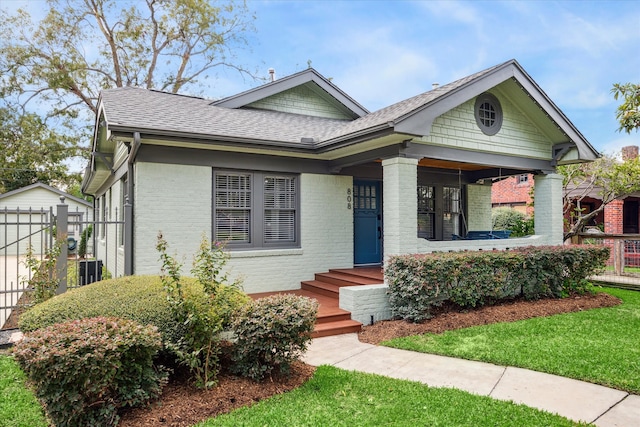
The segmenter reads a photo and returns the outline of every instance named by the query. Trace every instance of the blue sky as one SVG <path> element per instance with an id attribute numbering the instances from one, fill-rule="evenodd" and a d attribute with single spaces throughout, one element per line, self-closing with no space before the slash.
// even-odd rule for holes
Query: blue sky
<path id="1" fill-rule="evenodd" d="M 280 77 L 305 69 L 309 59 L 314 68 L 371 111 L 428 90 L 434 82 L 443 84 L 511 59 L 516 59 L 584 135 L 598 150 L 611 153 L 626 145 L 640 145 L 640 133 L 619 133 L 615 113 L 617 105 L 610 92 L 613 82 L 640 82 L 640 1 L 445 1 L 266 1 L 248 0 L 249 7 L 257 14 L 256 33 L 250 36 L 251 52 L 241 53 L 240 62 L 250 67 L 257 67 L 265 77 L 272 66 Z M 258 84 L 235 78 L 233 74 L 222 73 L 220 82 L 208 95 L 213 97 L 228 96 Z"/>
<path id="2" fill-rule="evenodd" d="M 613 82 L 640 82 L 640 0 L 608 1 L 344 1 L 336 0 L 314 1 L 247 0 L 249 8 L 256 14 L 256 32 L 249 35 L 249 48 L 238 52 L 237 62 L 267 78 L 271 66 L 280 77 L 305 69 L 309 60 L 314 68 L 371 111 L 429 90 L 435 82 L 443 84 L 511 59 L 516 59 L 590 142 L 600 151 L 611 154 L 626 145 L 640 145 L 640 132 L 619 133 L 615 113 L 617 105 L 610 92 Z M 257 86 L 259 82 L 240 78 L 236 72 L 221 72 L 202 95 L 212 98 L 221 98 Z M 26 5 L 35 17 L 44 10 L 43 1 L 0 0 L 0 5 L 12 8 Z"/>

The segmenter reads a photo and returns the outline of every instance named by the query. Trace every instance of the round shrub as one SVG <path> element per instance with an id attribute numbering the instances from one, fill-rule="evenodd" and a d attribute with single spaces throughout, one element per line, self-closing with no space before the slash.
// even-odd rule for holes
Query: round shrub
<path id="1" fill-rule="evenodd" d="M 288 374 L 291 365 L 306 349 L 314 329 L 318 306 L 318 302 L 310 298 L 287 294 L 279 294 L 259 299 L 243 306 L 235 317 L 232 323 L 232 328 L 238 338 L 234 345 L 232 358 L 235 363 L 231 368 L 236 372 L 244 376 L 258 380 L 273 374 Z"/>
<path id="2" fill-rule="evenodd" d="M 37 396 L 45 403 L 47 411 L 57 427 L 92 426 L 116 426 L 118 422 L 118 409 L 139 406 L 160 395 L 167 378 L 166 373 L 154 367 L 153 360 L 162 345 L 157 329 L 151 325 L 143 326 L 133 321 L 115 318 L 99 317 L 57 324 L 26 334 L 24 339 L 15 346 L 14 353 L 17 361 L 35 386 Z"/>

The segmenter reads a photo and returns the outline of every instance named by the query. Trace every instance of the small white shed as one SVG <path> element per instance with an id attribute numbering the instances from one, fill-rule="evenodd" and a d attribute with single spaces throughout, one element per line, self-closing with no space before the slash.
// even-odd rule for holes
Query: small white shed
<path id="1" fill-rule="evenodd" d="M 82 230 L 93 218 L 93 208 L 92 203 L 40 182 L 0 195 L 0 256 L 9 256 L 24 255 L 30 243 L 36 253 L 41 253 L 44 246 L 42 230 L 49 227 L 50 213 L 56 214 L 56 206 L 61 203 L 61 197 L 64 197 L 64 203 L 68 205 L 69 237 L 74 237 L 78 241 Z"/>

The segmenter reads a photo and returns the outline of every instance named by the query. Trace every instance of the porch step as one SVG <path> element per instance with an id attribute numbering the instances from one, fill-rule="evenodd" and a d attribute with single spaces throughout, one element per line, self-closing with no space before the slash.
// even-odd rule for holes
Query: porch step
<path id="1" fill-rule="evenodd" d="M 325 296 L 332 298 L 339 298 L 339 290 L 340 286 L 335 284 L 317 280 L 313 280 L 311 281 L 305 281 L 301 282 L 301 289 L 319 294 Z"/>
<path id="2" fill-rule="evenodd" d="M 384 282 L 384 275 L 381 267 L 360 267 L 353 269 L 330 269 L 329 272 L 334 273 L 346 274 L 350 276 L 355 276 L 361 278 L 366 278 L 372 280 L 372 282 L 366 284 L 379 284 Z"/>
<path id="3" fill-rule="evenodd" d="M 329 272 L 323 273 L 315 273 L 315 280 L 333 284 L 340 286 L 351 286 L 375 284 L 381 283 L 381 281 L 373 278 L 368 277 L 345 272 L 337 270 L 330 270 Z"/>
<path id="4" fill-rule="evenodd" d="M 361 330 L 362 324 L 359 322 L 352 320 L 343 320 L 339 321 L 324 323 L 317 323 L 311 336 L 315 338 L 358 332 Z"/>

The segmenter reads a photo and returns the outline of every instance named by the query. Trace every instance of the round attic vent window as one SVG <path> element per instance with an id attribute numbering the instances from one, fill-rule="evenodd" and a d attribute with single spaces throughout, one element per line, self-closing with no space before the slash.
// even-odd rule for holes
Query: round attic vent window
<path id="1" fill-rule="evenodd" d="M 489 93 L 485 93 L 477 97 L 474 109 L 476 122 L 481 131 L 485 134 L 490 136 L 497 134 L 501 127 L 503 116 L 501 106 L 497 98 Z"/>

